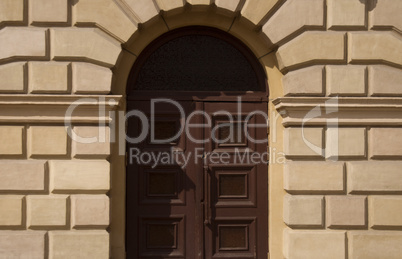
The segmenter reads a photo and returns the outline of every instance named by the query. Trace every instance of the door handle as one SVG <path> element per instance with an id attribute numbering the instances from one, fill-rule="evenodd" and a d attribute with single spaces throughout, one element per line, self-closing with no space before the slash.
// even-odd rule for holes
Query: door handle
<path id="1" fill-rule="evenodd" d="M 210 225 L 212 220 L 211 211 L 211 187 L 211 177 L 210 172 L 207 165 L 206 167 L 204 163 L 204 176 L 206 192 L 206 197 L 204 205 L 204 225 Z"/>
<path id="2" fill-rule="evenodd" d="M 208 159 L 209 153 L 204 152 L 203 157 L 202 155 L 203 163 L 204 170 L 208 168 Z"/>

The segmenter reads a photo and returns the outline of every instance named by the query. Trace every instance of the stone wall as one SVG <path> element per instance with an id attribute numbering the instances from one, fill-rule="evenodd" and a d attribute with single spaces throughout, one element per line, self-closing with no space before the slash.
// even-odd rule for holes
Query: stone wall
<path id="1" fill-rule="evenodd" d="M 285 132 L 284 149 L 288 162 L 284 167 L 284 185 L 283 219 L 287 226 L 284 232 L 283 254 L 285 258 L 398 258 L 402 253 L 402 233 L 398 231 L 402 227 L 400 218 L 402 177 L 402 152 L 401 104 L 402 75 L 401 36 L 402 20 L 395 15 L 395 10 L 402 10 L 402 1 L 371 1 L 327 0 L 323 9 L 323 1 L 287 1 L 271 19 L 264 25 L 263 30 L 273 42 L 280 45 L 277 54 L 279 67 L 286 73 L 283 79 L 284 98 L 275 99 L 276 106 L 284 115 Z M 292 26 L 287 21 L 292 14 L 301 20 Z M 315 107 L 319 107 L 315 116 L 308 115 Z M 312 144 L 318 149 L 313 151 L 308 144 Z M 331 101 L 337 103 L 331 107 Z"/>
<path id="2" fill-rule="evenodd" d="M 271 115 L 270 146 L 285 153 L 287 161 L 285 165 L 272 162 L 269 169 L 270 231 L 270 258 L 398 258 L 402 253 L 402 161 L 402 40 L 402 1 L 394 0 L 181 0 L 0 0 L 0 258 L 124 258 L 124 157 L 118 155 L 119 144 L 109 144 L 109 128 L 120 127 L 107 112 L 116 109 L 124 110 L 125 87 L 130 68 L 145 46 L 158 36 L 172 29 L 192 25 L 212 26 L 228 32 L 245 42 L 260 60 L 268 75 Z M 92 144 L 80 144 L 70 138 L 66 131 L 73 131 L 81 137 L 107 137 Z M 81 105 L 72 114 L 70 127 L 64 127 L 64 114 L 75 101 Z M 98 114 L 98 107 L 106 107 L 106 114 Z"/>

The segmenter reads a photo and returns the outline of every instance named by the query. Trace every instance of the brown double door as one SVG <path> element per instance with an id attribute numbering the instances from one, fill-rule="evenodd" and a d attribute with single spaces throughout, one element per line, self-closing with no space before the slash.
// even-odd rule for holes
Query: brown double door
<path id="1" fill-rule="evenodd" d="M 132 138 L 143 136 L 135 141 L 129 140 L 127 144 L 127 209 L 126 236 L 127 258 L 198 258 L 267 258 L 268 246 L 268 175 L 266 160 L 267 142 L 261 141 L 267 137 L 266 119 L 255 111 L 263 112 L 267 110 L 267 104 L 263 102 L 244 102 L 240 104 L 234 101 L 221 102 L 200 100 L 178 101 L 171 102 L 159 101 L 152 104 L 149 100 L 128 101 L 128 111 L 135 111 L 128 121 L 128 135 Z"/>

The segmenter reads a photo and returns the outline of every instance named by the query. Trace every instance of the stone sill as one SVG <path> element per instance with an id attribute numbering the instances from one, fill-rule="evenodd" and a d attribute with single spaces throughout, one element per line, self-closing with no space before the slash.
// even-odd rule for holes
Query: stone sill
<path id="1" fill-rule="evenodd" d="M 276 110 L 280 113 L 283 118 L 283 124 L 285 127 L 294 126 L 303 126 L 305 125 L 314 126 L 398 126 L 402 125 L 402 98 L 394 98 L 372 97 L 370 98 L 362 97 L 283 97 L 273 100 Z"/>
<path id="2" fill-rule="evenodd" d="M 117 109 L 122 99 L 120 95 L 3 95 L 0 95 L 0 122 L 15 123 L 64 123 L 66 118 L 66 113 L 73 105 L 77 106 L 73 110 L 70 121 L 73 123 L 110 123 L 112 119 L 109 112 Z M 100 114 L 98 111 L 104 111 Z"/>

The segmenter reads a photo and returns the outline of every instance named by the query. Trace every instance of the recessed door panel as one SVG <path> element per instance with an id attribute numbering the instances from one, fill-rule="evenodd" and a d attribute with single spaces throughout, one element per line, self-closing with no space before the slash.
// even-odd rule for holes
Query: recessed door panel
<path id="1" fill-rule="evenodd" d="M 251 165 L 241 166 L 237 164 L 229 164 L 225 165 L 215 165 L 209 168 L 211 176 L 211 190 L 213 205 L 216 207 L 256 207 L 256 194 L 257 190 L 256 185 L 256 171 L 255 166 Z"/>
<path id="2" fill-rule="evenodd" d="M 183 215 L 172 215 L 166 218 L 160 217 L 161 218 L 149 217 L 143 217 L 139 218 L 139 224 L 140 232 L 142 235 L 139 241 L 140 246 L 139 255 L 140 258 L 150 258 L 154 257 L 173 258 L 185 258 L 185 247 L 186 243 L 185 236 L 185 219 Z"/>
<path id="3" fill-rule="evenodd" d="M 186 201 L 185 197 L 186 193 L 184 186 L 185 184 L 185 170 L 178 166 L 158 166 L 157 168 L 147 167 L 138 167 L 139 187 L 140 199 L 139 204 L 174 204 L 178 205 L 180 204 L 185 205 Z"/>
<path id="4" fill-rule="evenodd" d="M 213 254 L 212 258 L 260 258 L 257 256 L 256 237 L 256 221 L 254 218 L 240 217 L 230 219 L 220 218 L 215 218 L 213 226 L 213 230 L 216 234 L 213 240 Z"/>

